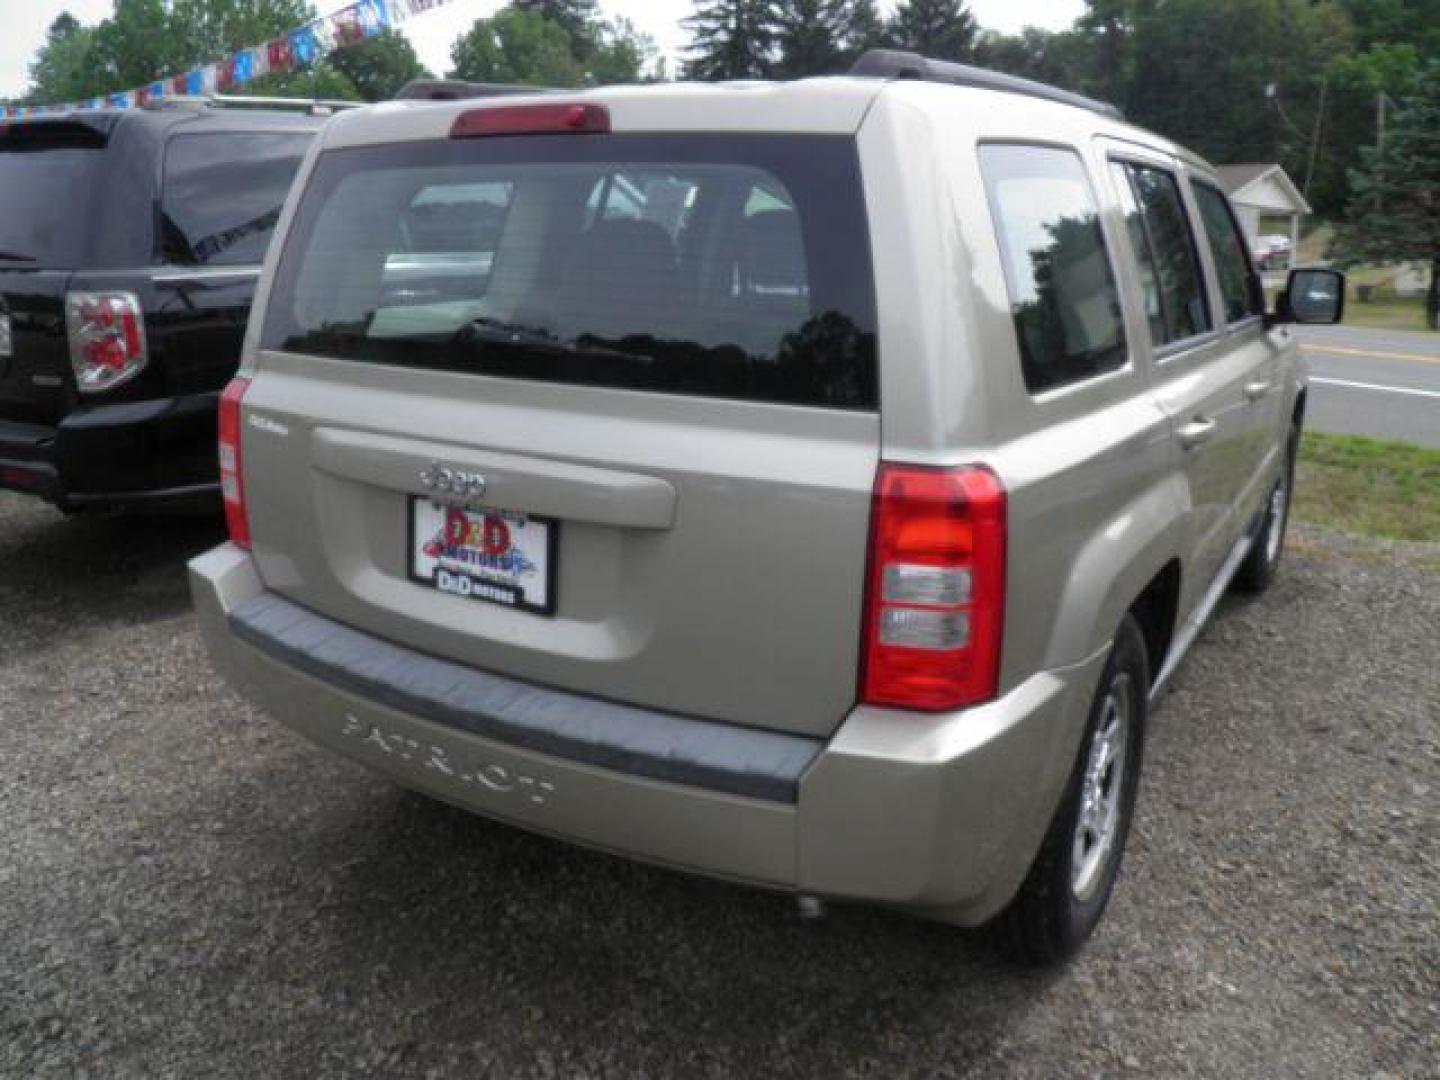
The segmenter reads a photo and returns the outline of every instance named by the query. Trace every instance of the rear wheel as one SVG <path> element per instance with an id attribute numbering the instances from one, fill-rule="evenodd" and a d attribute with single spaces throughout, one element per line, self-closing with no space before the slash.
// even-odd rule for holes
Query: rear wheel
<path id="1" fill-rule="evenodd" d="M 996 921 L 1002 947 L 1017 959 L 1032 964 L 1054 964 L 1075 954 L 1097 926 L 1114 887 L 1135 806 L 1148 710 L 1149 673 L 1143 636 L 1133 616 L 1127 615 L 1118 632 L 1091 707 L 1088 726 L 1067 788 L 1031 870 L 1015 899 Z"/>
<path id="2" fill-rule="evenodd" d="M 1293 488 L 1296 455 L 1298 449 L 1299 429 L 1292 429 L 1287 445 L 1285 464 L 1270 491 L 1260 529 L 1248 554 L 1236 572 L 1233 583 L 1238 590 L 1250 593 L 1259 593 L 1267 590 L 1273 580 L 1283 549 Z"/>

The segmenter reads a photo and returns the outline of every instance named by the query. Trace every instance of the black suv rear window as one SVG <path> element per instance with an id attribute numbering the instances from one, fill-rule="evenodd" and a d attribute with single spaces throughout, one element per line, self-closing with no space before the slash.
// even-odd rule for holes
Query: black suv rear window
<path id="1" fill-rule="evenodd" d="M 165 157 L 160 223 L 162 255 L 166 262 L 181 265 L 241 265 L 261 262 L 292 181 L 312 137 L 309 133 L 216 132 L 174 135 L 169 142 Z"/>
<path id="2" fill-rule="evenodd" d="M 329 152 L 318 161 L 281 260 L 262 340 L 265 347 L 341 359 L 577 384 L 860 410 L 876 408 L 875 307 L 866 219 L 853 140 L 822 136 L 565 136 L 446 141 Z"/>
<path id="3" fill-rule="evenodd" d="M 89 209 L 94 201 L 103 171 L 105 134 L 81 124 L 23 122 L 0 127 L 0 268 L 25 267 L 71 269 L 78 265 L 90 239 Z"/>

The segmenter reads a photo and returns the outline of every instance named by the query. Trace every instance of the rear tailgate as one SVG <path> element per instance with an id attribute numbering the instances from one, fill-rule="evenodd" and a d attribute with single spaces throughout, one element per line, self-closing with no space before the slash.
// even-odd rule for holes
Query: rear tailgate
<path id="1" fill-rule="evenodd" d="M 316 165 L 275 278 L 253 382 L 245 398 L 244 469 L 254 550 L 266 584 L 298 603 L 414 648 L 538 683 L 688 714 L 815 735 L 832 732 L 854 700 L 870 501 L 879 446 L 872 274 L 855 146 L 849 137 L 560 135 L 418 143 L 325 153 Z"/>
<path id="2" fill-rule="evenodd" d="M 67 270 L 20 270 L 0 258 L 0 420 L 53 427 L 67 411 L 69 358 L 65 327 L 65 296 L 72 273 Z"/>
<path id="3" fill-rule="evenodd" d="M 89 217 L 103 179 L 103 160 L 110 122 L 48 121 L 23 122 L 0 126 L 0 188 L 5 202 L 0 217 L 0 419 L 40 425 L 54 425 L 66 411 L 69 363 L 65 332 L 64 298 L 72 269 L 82 264 L 91 236 Z"/>

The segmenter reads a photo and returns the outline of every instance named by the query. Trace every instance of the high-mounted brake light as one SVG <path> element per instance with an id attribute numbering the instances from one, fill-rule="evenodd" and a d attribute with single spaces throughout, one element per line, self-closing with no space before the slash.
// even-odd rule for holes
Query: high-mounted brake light
<path id="1" fill-rule="evenodd" d="M 996 474 L 982 467 L 942 468 L 881 463 L 874 491 L 859 695 L 866 704 L 923 711 L 945 711 L 991 700 L 997 693 L 1005 595 L 1006 494 Z"/>
<path id="2" fill-rule="evenodd" d="M 611 128 L 609 111 L 604 105 L 575 103 L 498 106 L 475 109 L 461 113 L 453 123 L 450 132 L 450 138 L 567 133 L 609 133 Z"/>
<path id="3" fill-rule="evenodd" d="M 219 405 L 219 458 L 221 490 L 227 527 L 232 542 L 238 546 L 248 550 L 251 545 L 242 471 L 241 408 L 243 397 L 249 385 L 249 379 L 237 377 L 229 383 L 222 394 Z"/>
<path id="4" fill-rule="evenodd" d="M 70 357 L 78 388 L 83 394 L 107 391 L 134 377 L 147 365 L 148 357 L 142 310 L 137 296 L 129 292 L 69 292 L 66 298 L 66 320 Z"/>

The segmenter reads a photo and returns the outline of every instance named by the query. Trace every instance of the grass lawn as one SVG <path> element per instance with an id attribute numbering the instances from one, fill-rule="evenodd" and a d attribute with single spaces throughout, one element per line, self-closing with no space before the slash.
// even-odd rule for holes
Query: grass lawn
<path id="1" fill-rule="evenodd" d="M 1440 450 L 1351 436 L 1305 433 L 1301 446 L 1293 512 L 1296 519 L 1333 527 L 1349 532 L 1409 541 L 1440 541 Z"/>
<path id="2" fill-rule="evenodd" d="M 1400 298 L 1382 293 L 1368 302 L 1361 302 L 1352 293 L 1347 298 L 1343 325 L 1388 330 L 1403 330 L 1426 331 L 1424 298 Z"/>

